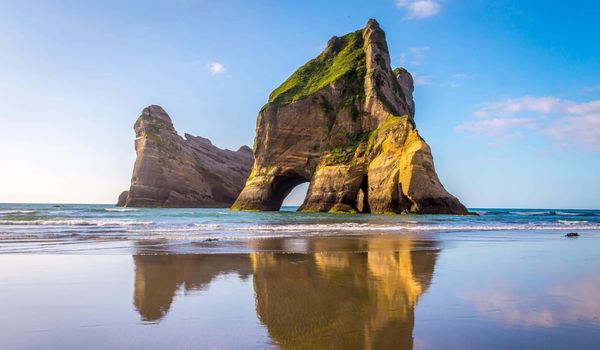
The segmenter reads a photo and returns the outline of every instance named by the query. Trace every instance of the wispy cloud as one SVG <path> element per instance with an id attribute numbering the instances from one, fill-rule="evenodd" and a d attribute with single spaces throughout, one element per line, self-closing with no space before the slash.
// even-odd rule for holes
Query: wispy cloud
<path id="1" fill-rule="evenodd" d="M 421 19 L 431 17 L 436 15 L 440 13 L 441 9 L 441 5 L 438 1 L 430 0 L 397 0 L 396 3 L 397 7 L 405 9 L 406 11 L 405 19 Z"/>
<path id="2" fill-rule="evenodd" d="M 510 117 L 523 112 L 536 112 L 545 114 L 549 114 L 551 112 L 559 112 L 559 108 L 564 105 L 565 102 L 555 97 L 535 97 L 525 96 L 525 97 L 509 99 L 506 100 L 482 104 L 475 112 L 475 116 L 482 117 L 498 116 L 501 117 Z"/>
<path id="3" fill-rule="evenodd" d="M 426 75 L 412 74 L 413 78 L 414 85 L 417 86 L 422 86 L 431 85 L 432 83 L 431 77 Z"/>
<path id="4" fill-rule="evenodd" d="M 521 128 L 534 129 L 538 127 L 538 125 L 534 119 L 528 118 L 490 118 L 488 119 L 473 121 L 468 121 L 461 124 L 455 128 L 459 131 L 465 131 L 488 136 L 493 138 L 493 144 L 502 143 L 510 139 L 518 138 L 522 137 Z"/>
<path id="5" fill-rule="evenodd" d="M 426 53 L 431 49 L 427 45 L 422 47 L 411 47 L 402 52 L 399 57 L 398 64 L 401 66 L 413 66 L 413 67 L 422 65 L 426 59 Z M 422 75 L 412 72 L 415 87 L 416 86 L 423 86 L 432 84 L 432 80 L 430 76 L 426 75 Z"/>
<path id="6" fill-rule="evenodd" d="M 456 131 L 465 131 L 492 137 L 495 144 L 510 139 L 522 136 L 522 132 L 526 130 L 532 130 L 556 140 L 560 146 L 567 147 L 573 145 L 593 151 L 600 151 L 600 100 L 579 103 L 550 96 L 546 97 L 536 97 L 527 96 L 482 104 L 474 113 L 475 119 L 464 122 L 456 127 Z"/>
<path id="7" fill-rule="evenodd" d="M 467 77 L 467 75 L 463 73 L 456 73 L 454 74 L 453 74 L 449 83 L 445 84 L 440 84 L 440 86 L 447 86 L 451 88 L 457 88 L 461 86 L 462 81 L 466 79 Z"/>
<path id="8" fill-rule="evenodd" d="M 584 87 L 579 90 L 579 92 L 584 94 L 596 92 L 600 91 L 600 84 L 597 85 L 589 86 Z"/>
<path id="9" fill-rule="evenodd" d="M 426 58 L 426 54 L 431 48 L 426 46 L 424 47 L 411 47 L 402 52 L 399 58 L 399 65 L 407 65 L 416 66 L 420 65 L 424 63 Z"/>
<path id="10" fill-rule="evenodd" d="M 212 62 L 208 64 L 208 67 L 210 74 L 214 76 L 224 73 L 226 70 L 223 64 L 218 62 Z"/>

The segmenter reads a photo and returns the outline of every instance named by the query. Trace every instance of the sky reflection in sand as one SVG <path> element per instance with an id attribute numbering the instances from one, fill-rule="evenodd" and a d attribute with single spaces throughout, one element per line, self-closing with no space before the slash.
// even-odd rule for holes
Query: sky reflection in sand
<path id="1" fill-rule="evenodd" d="M 470 301 L 481 316 L 491 318 L 512 326 L 527 327 L 556 327 L 568 323 L 588 322 L 600 326 L 600 276 L 587 276 L 575 279 L 571 278 L 559 283 L 540 290 L 529 290 L 519 289 L 517 285 L 510 288 L 499 286 L 489 286 L 472 293 L 466 293 L 463 297 Z"/>

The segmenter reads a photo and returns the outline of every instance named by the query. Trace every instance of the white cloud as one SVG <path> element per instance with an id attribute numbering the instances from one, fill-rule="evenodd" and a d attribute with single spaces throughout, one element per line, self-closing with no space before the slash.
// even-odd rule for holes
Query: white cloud
<path id="1" fill-rule="evenodd" d="M 439 14 L 441 10 L 441 6 L 439 2 L 432 0 L 397 0 L 396 5 L 400 8 L 406 9 L 407 12 L 404 19 L 419 19 L 431 17 Z"/>
<path id="2" fill-rule="evenodd" d="M 399 58 L 399 65 L 403 65 L 407 64 L 412 66 L 416 66 L 420 65 L 424 63 L 426 57 L 426 53 L 429 51 L 430 47 L 411 47 L 402 52 Z"/>
<path id="3" fill-rule="evenodd" d="M 543 130 L 543 133 L 559 140 L 561 145 L 567 147 L 572 143 L 576 143 L 582 145 L 591 150 L 600 151 L 600 109 L 594 112 L 576 115 L 571 117 L 563 118 L 560 123 L 556 123 L 556 124 Z"/>
<path id="4" fill-rule="evenodd" d="M 479 109 L 475 113 L 476 116 L 481 117 L 497 116 L 506 117 L 511 116 L 523 112 L 538 112 L 547 114 L 553 111 L 557 112 L 560 105 L 564 103 L 564 102 L 554 97 L 543 97 L 539 98 L 527 96 L 515 99 L 509 99 L 502 101 L 482 104 Z"/>
<path id="5" fill-rule="evenodd" d="M 222 64 L 218 62 L 212 62 L 208 64 L 208 68 L 210 72 L 210 74 L 214 76 L 217 75 L 224 73 L 226 70 L 223 64 Z"/>
<path id="6" fill-rule="evenodd" d="M 490 137 L 491 141 L 490 144 L 495 145 L 502 144 L 510 140 L 519 139 L 523 138 L 523 130 L 528 129 L 533 129 L 537 128 L 537 124 L 535 120 L 531 119 L 507 118 L 496 118 L 487 120 L 466 122 L 456 127 L 456 131 L 469 132 Z"/>
<path id="7" fill-rule="evenodd" d="M 476 121 L 471 121 L 465 122 L 458 126 L 457 130 L 462 131 L 466 131 L 489 136 L 496 138 L 500 142 L 510 138 L 520 137 L 522 134 L 514 129 L 523 128 L 536 129 L 538 126 L 535 120 L 530 118 L 492 118 Z"/>
<path id="8" fill-rule="evenodd" d="M 416 74 L 412 74 L 413 76 L 413 81 L 415 86 L 421 86 L 430 85 L 432 84 L 431 77 L 429 76 L 423 76 Z"/>
<path id="9" fill-rule="evenodd" d="M 594 151 L 600 151 L 600 100 L 579 103 L 550 96 L 546 97 L 536 97 L 527 96 L 482 104 L 474 113 L 476 119 L 464 122 L 456 127 L 456 131 L 466 131 L 491 137 L 497 142 L 502 142 L 508 139 L 522 136 L 522 130 L 533 130 L 550 137 L 564 147 L 569 147 L 573 145 Z"/>

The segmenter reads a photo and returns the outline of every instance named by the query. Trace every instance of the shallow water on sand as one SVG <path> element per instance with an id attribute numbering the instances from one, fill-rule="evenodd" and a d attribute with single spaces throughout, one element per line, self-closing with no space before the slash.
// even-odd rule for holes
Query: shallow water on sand
<path id="1" fill-rule="evenodd" d="M 0 205 L 0 349 L 231 349 L 264 348 L 407 349 L 600 349 L 600 216 L 598 211 L 555 210 L 477 210 L 481 216 L 393 216 L 231 212 L 224 209 L 161 209 L 117 210 L 108 206 Z M 563 237 L 570 230 L 580 232 L 579 238 Z"/>
<path id="2" fill-rule="evenodd" d="M 597 349 L 600 343 L 600 234 L 589 232 L 573 240 L 560 235 L 536 236 L 515 234 L 517 239 L 491 235 L 479 240 L 474 233 L 447 239 L 442 235 L 425 239 L 416 234 L 337 237 L 289 237 L 248 240 L 243 243 L 248 253 L 224 254 L 173 254 L 171 246 L 149 241 L 130 242 L 130 254 L 0 254 L 0 349 L 235 349 L 258 348 L 421 349 Z"/>

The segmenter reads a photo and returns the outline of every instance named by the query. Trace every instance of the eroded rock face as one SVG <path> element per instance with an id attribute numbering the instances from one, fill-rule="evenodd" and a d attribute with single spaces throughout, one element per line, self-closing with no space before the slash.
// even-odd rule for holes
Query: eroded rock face
<path id="1" fill-rule="evenodd" d="M 127 191 L 124 191 L 119 195 L 118 200 L 116 206 L 118 207 L 122 207 L 126 205 L 127 199 L 129 195 L 129 191 L 125 190 Z"/>
<path id="2" fill-rule="evenodd" d="M 370 20 L 364 29 L 339 37 L 333 37 L 320 55 L 299 69 L 270 95 L 269 101 L 259 113 L 254 151 L 255 162 L 245 187 L 232 209 L 255 210 L 279 210 L 283 200 L 295 186 L 303 182 L 310 182 L 306 199 L 300 209 L 306 211 L 341 212 L 466 214 L 467 210 L 457 199 L 445 190 L 435 172 L 430 148 L 419 135 L 414 122 L 413 79 L 405 69 L 392 70 L 385 35 L 375 20 Z"/>
<path id="3" fill-rule="evenodd" d="M 131 207 L 229 207 L 235 200 L 244 186 L 253 162 L 252 149 L 243 145 L 238 151 L 222 150 L 211 144 L 208 139 L 185 134 L 185 138 L 178 135 L 173 126 L 171 119 L 161 107 L 152 105 L 144 109 L 134 126 L 136 134 L 135 147 L 137 156 L 132 176 L 130 189 L 121 194 L 117 205 Z"/>

